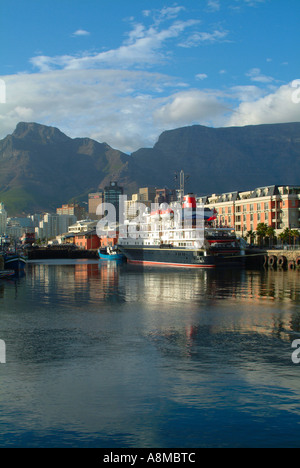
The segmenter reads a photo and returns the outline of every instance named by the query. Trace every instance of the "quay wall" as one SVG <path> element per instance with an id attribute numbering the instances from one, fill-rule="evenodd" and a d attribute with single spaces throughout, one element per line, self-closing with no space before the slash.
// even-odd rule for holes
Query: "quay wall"
<path id="1" fill-rule="evenodd" d="M 97 250 L 91 250 L 71 249 L 65 248 L 67 249 L 51 248 L 41 248 L 37 249 L 28 249 L 27 254 L 28 260 L 33 260 L 56 259 L 99 259 Z"/>
<path id="2" fill-rule="evenodd" d="M 280 250 L 267 250 L 264 260 L 264 265 L 268 267 L 275 268 L 286 268 L 291 270 L 295 269 L 300 268 L 300 249 L 284 249 Z"/>

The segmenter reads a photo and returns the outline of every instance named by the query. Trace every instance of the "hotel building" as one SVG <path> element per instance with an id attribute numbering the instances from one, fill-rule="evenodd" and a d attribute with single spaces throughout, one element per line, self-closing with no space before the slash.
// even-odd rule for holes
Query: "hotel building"
<path id="1" fill-rule="evenodd" d="M 287 228 L 296 230 L 300 228 L 300 186 L 280 186 L 274 185 L 258 188 L 253 190 L 242 192 L 231 192 L 218 195 L 214 194 L 207 196 L 198 198 L 197 201 L 211 208 L 215 208 L 218 213 L 217 220 L 218 225 L 223 226 L 233 227 L 238 235 L 244 235 L 249 231 L 256 231 L 258 224 L 263 223 L 273 227 L 278 235 Z"/>

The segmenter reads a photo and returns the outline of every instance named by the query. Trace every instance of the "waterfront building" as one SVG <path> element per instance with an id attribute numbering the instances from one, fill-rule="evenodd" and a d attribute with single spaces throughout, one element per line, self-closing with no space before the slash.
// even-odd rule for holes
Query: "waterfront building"
<path id="1" fill-rule="evenodd" d="M 5 209 L 4 205 L 1 201 L 0 204 L 0 235 L 4 235 L 6 234 L 7 218 L 7 213 Z"/>
<path id="2" fill-rule="evenodd" d="M 300 186 L 283 186 L 273 185 L 242 192 L 231 192 L 217 195 L 215 194 L 197 198 L 198 202 L 215 209 L 218 213 L 217 218 L 217 224 L 221 226 L 226 226 L 234 228 L 237 234 L 243 236 L 249 231 L 256 231 L 258 224 L 263 223 L 274 228 L 277 236 L 286 229 L 300 229 Z"/>
<path id="3" fill-rule="evenodd" d="M 76 234 L 77 233 L 82 233 L 90 231 L 96 228 L 97 222 L 89 219 L 84 219 L 86 220 L 80 220 L 73 224 L 68 226 L 68 232 Z"/>
<path id="4" fill-rule="evenodd" d="M 81 249 L 88 250 L 93 249 L 97 249 L 101 246 L 101 241 L 99 237 L 98 237 L 95 229 L 92 229 L 92 230 L 84 232 L 80 232 L 76 234 L 75 233 L 74 244 Z"/>

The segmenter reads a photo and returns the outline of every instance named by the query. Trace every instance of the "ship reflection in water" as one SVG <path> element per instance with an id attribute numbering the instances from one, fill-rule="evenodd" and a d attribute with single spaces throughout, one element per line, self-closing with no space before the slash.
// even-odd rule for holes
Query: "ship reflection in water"
<path id="1" fill-rule="evenodd" d="M 0 392 L 0 424 L 7 429 L 0 436 L 0 446 L 157 447 L 258 447 L 300 446 L 299 438 L 294 430 L 300 419 L 299 367 L 291 363 L 292 341 L 300 337 L 300 271 L 196 270 L 147 269 L 113 262 L 69 261 L 65 263 L 50 261 L 27 265 L 26 277 L 11 283 L 0 283 L 1 339 L 6 340 L 10 367 L 0 367 L 4 391 Z"/>

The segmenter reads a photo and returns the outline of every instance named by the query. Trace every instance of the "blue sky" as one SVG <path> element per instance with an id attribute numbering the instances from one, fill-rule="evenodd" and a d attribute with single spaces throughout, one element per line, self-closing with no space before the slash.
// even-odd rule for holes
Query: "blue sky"
<path id="1" fill-rule="evenodd" d="M 127 152 L 153 145 L 162 131 L 187 125 L 198 124 L 217 127 L 300 121 L 300 101 L 299 32 L 300 0 L 185 0 L 181 2 L 150 0 L 11 0 L 0 0 L 0 40 L 2 45 L 0 54 L 0 138 L 12 132 L 19 121 L 33 121 L 58 127 L 71 137 L 91 137 Z"/>

